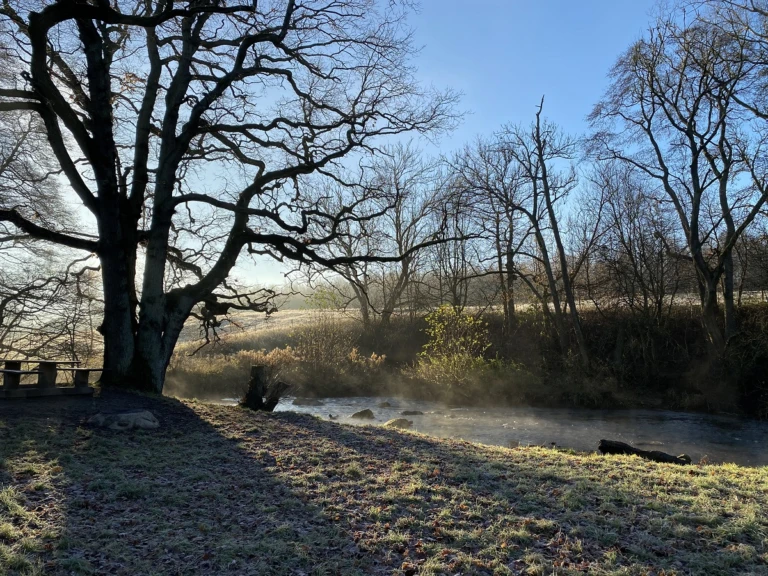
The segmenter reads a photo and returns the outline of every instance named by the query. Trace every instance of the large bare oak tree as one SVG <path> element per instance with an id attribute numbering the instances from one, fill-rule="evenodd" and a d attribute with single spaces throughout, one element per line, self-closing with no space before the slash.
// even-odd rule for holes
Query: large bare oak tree
<path id="1" fill-rule="evenodd" d="M 94 236 L 38 223 L 14 206 L 0 211 L 0 219 L 28 236 L 98 256 L 103 283 L 104 382 L 162 391 L 166 367 L 184 323 L 196 307 L 203 307 L 206 318 L 231 308 L 265 309 L 271 305 L 254 295 L 238 294 L 226 280 L 243 252 L 331 266 L 373 256 L 362 254 L 327 259 L 319 248 L 342 233 L 345 221 L 374 218 L 381 214 L 376 190 L 355 188 L 348 202 L 332 213 L 324 211 L 322 199 L 303 191 L 308 179 L 332 178 L 344 187 L 359 155 L 375 151 L 381 136 L 443 129 L 453 121 L 454 94 L 421 89 L 409 64 L 413 49 L 406 19 L 411 2 L 364 0 L 191 0 L 186 2 L 143 0 L 63 0 L 39 3 L 5 0 L 0 9 L 3 41 L 16 65 L 24 71 L 0 87 L 0 111 L 38 116 L 55 160 L 82 209 L 83 219 L 95 222 Z"/>

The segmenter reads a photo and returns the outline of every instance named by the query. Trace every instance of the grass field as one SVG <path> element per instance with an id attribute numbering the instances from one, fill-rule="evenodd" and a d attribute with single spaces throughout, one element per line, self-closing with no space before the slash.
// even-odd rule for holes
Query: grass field
<path id="1" fill-rule="evenodd" d="M 768 574 L 768 469 L 698 465 L 683 467 L 651 463 L 632 457 L 604 457 L 538 448 L 502 449 L 375 427 L 352 427 L 289 413 L 260 414 L 238 408 L 107 393 L 104 398 L 60 404 L 48 402 L 0 405 L 0 574 L 251 574 L 255 575 L 474 574 Z M 91 413 L 122 407 L 152 408 L 162 423 L 158 431 L 120 433 L 86 428 L 81 422 Z"/>

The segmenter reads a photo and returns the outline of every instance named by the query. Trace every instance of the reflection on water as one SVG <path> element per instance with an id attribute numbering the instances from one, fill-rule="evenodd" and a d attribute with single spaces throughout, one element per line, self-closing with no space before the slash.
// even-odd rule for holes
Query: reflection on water
<path id="1" fill-rule="evenodd" d="M 586 451 L 593 450 L 602 438 L 624 441 L 643 449 L 660 450 L 673 454 L 687 453 L 696 462 L 706 456 L 712 463 L 731 462 L 743 465 L 768 466 L 768 450 L 765 443 L 768 438 L 768 423 L 732 417 L 666 411 L 558 409 L 515 407 L 497 408 L 466 408 L 452 409 L 440 403 L 396 398 L 355 398 L 321 398 L 323 406 L 295 406 L 292 398 L 283 399 L 275 410 L 312 414 L 327 419 L 332 415 L 340 422 L 355 424 L 380 423 L 399 417 L 404 410 L 422 411 L 425 415 L 407 416 L 416 431 L 436 436 L 462 439 L 486 444 L 508 446 L 512 441 L 524 445 L 552 445 Z M 349 418 L 352 413 L 369 407 L 377 418 L 373 421 L 360 421 Z M 380 408 L 376 406 L 389 401 L 392 407 Z"/>

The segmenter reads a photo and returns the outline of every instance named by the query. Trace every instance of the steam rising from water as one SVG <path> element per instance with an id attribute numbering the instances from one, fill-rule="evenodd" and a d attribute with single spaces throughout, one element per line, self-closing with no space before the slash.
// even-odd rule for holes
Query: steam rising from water
<path id="1" fill-rule="evenodd" d="M 604 438 L 623 441 L 644 449 L 659 450 L 673 454 L 687 453 L 697 462 L 705 456 L 713 463 L 728 462 L 753 466 L 768 466 L 768 450 L 764 441 L 768 436 L 768 423 L 733 417 L 650 410 L 598 410 L 513 407 L 497 408 L 465 408 L 453 409 L 437 402 L 410 400 L 399 398 L 322 398 L 323 406 L 294 406 L 292 397 L 283 399 L 275 411 L 291 411 L 312 414 L 328 420 L 331 414 L 340 422 L 352 424 L 383 423 L 390 419 L 400 417 L 403 410 L 421 410 L 425 415 L 405 416 L 414 422 L 413 430 L 439 437 L 458 438 L 491 445 L 507 446 L 516 442 L 522 445 L 551 445 L 585 451 L 595 450 L 599 440 Z M 349 418 L 352 413 L 369 407 L 376 416 L 376 421 L 361 421 Z M 387 401 L 393 406 L 387 408 L 376 407 Z"/>

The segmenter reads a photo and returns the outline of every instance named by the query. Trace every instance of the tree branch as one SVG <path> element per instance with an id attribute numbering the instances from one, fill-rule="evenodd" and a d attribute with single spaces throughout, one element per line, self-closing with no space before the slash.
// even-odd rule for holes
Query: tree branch
<path id="1" fill-rule="evenodd" d="M 22 216 L 14 209 L 0 209 L 0 221 L 4 221 L 12 223 L 18 228 L 33 237 L 65 246 L 94 253 L 98 253 L 98 242 L 72 236 L 59 232 L 46 229 L 26 219 Z"/>

